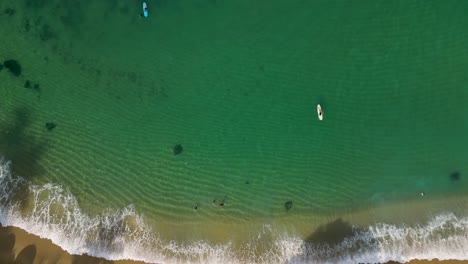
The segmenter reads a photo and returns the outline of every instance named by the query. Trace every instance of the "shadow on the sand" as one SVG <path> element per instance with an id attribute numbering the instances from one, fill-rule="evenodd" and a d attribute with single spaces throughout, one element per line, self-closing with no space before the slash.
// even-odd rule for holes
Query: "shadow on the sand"
<path id="1" fill-rule="evenodd" d="M 2 232 L 0 232 L 0 263 L 14 263 L 15 260 L 13 250 L 15 243 L 15 235 Z"/>
<path id="2" fill-rule="evenodd" d="M 43 174 L 44 170 L 39 164 L 40 159 L 46 150 L 46 144 L 44 140 L 39 140 L 35 137 L 29 135 L 25 132 L 31 123 L 31 112 L 26 108 L 16 108 L 13 112 L 12 116 L 9 120 L 3 121 L 0 125 L 0 152 L 4 157 L 12 162 L 12 170 L 13 174 L 29 178 L 33 176 L 39 176 Z"/>
<path id="3" fill-rule="evenodd" d="M 16 263 L 29 264 L 35 263 L 34 262 L 34 261 L 36 254 L 36 246 L 32 244 L 30 244 L 21 250 L 19 254 L 17 255 L 16 259 Z"/>
<path id="4" fill-rule="evenodd" d="M 30 264 L 34 263 L 34 261 L 36 254 L 36 246 L 33 244 L 28 245 L 20 251 L 15 259 L 14 247 L 16 242 L 15 235 L 6 229 L 1 229 L 0 232 L 0 263 L 7 264 Z M 1 224 L 0 227 L 1 228 Z"/>

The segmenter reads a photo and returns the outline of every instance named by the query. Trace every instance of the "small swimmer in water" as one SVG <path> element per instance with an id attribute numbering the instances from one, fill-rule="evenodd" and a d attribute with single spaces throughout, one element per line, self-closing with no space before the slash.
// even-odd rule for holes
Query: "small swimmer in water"
<path id="1" fill-rule="evenodd" d="M 218 205 L 220 207 L 224 207 L 224 201 L 225 200 L 221 201 Z M 215 199 L 213 199 L 212 203 L 214 207 L 217 205 L 216 201 L 216 197 Z"/>
<path id="2" fill-rule="evenodd" d="M 426 194 L 424 192 L 420 192 L 420 196 L 422 197 Z"/>

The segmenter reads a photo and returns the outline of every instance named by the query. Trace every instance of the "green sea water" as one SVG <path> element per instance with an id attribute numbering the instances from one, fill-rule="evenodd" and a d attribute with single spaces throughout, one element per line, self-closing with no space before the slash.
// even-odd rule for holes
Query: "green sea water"
<path id="1" fill-rule="evenodd" d="M 259 226 L 269 224 L 307 236 L 326 221 L 360 212 L 365 216 L 352 218 L 361 224 L 385 221 L 415 221 L 411 213 L 376 212 L 376 208 L 413 201 L 424 191 L 426 203 L 466 195 L 468 164 L 468 33 L 467 1 L 226 1 L 212 0 L 148 2 L 150 17 L 140 18 L 140 1 L 5 1 L 0 2 L 0 60 L 15 59 L 21 64 L 22 72 L 17 78 L 4 67 L 0 72 L 0 151 L 12 164 L 12 171 L 39 186 L 50 183 L 61 185 L 75 197 L 83 211 L 91 215 L 132 205 L 154 231 L 167 240 L 192 241 L 199 239 L 224 243 L 233 240 L 246 241 Z M 464 204 L 445 205 L 422 212 L 428 216 L 444 211 L 465 210 Z M 324 121 L 317 120 L 316 104 L 323 107 Z M 27 80 L 40 85 L 38 89 L 23 87 Z M 183 148 L 182 154 L 175 155 L 173 149 L 179 143 Z M 57 125 L 51 132 L 45 128 L 46 121 Z M 293 202 L 290 210 L 284 208 L 287 201 Z M 24 207 L 34 207 L 34 201 Z"/>

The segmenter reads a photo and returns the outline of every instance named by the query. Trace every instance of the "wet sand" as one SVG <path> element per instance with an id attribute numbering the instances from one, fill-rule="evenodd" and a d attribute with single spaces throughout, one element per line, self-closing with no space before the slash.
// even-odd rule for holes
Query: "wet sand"
<path id="1" fill-rule="evenodd" d="M 434 260 L 413 260 L 405 264 L 432 264 L 436 263 L 451 264 L 464 264 L 468 263 L 468 261 L 464 260 L 463 261 L 457 260 L 448 260 L 440 261 L 436 259 Z M 389 262 L 386 264 L 395 264 L 399 262 L 397 262 Z"/>
<path id="2" fill-rule="evenodd" d="M 12 227 L 0 227 L 0 263 L 4 264 L 15 263 L 56 263 L 91 264 L 108 264 L 112 263 L 119 264 L 144 264 L 143 262 L 126 260 L 111 261 L 86 255 L 71 255 L 58 246 L 54 244 L 48 239 L 42 239 L 35 235 L 30 234 L 20 228 Z"/>
<path id="3" fill-rule="evenodd" d="M 124 260 L 112 261 L 101 258 L 94 257 L 86 255 L 73 255 L 68 253 L 58 246 L 54 244 L 48 239 L 43 239 L 35 235 L 27 233 L 26 231 L 16 227 L 6 227 L 0 226 L 0 263 L 8 264 L 9 263 L 29 263 L 33 264 L 38 263 L 56 263 L 91 264 L 143 264 L 145 262 L 129 260 Z M 410 264 L 432 264 L 436 263 L 451 264 L 457 264 L 468 263 L 468 261 L 448 260 L 442 261 L 436 260 L 413 260 L 407 263 Z M 391 261 L 386 264 L 395 264 L 400 263 Z"/>

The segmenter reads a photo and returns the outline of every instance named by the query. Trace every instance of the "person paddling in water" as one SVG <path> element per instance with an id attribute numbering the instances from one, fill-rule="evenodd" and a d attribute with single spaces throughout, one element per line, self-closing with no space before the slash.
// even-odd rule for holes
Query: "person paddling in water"
<path id="1" fill-rule="evenodd" d="M 148 11 L 147 4 L 144 0 L 143 5 L 143 13 L 140 14 L 141 17 L 148 17 Z"/>
<path id="2" fill-rule="evenodd" d="M 218 206 L 220 207 L 224 207 L 224 199 L 221 203 L 220 202 Z M 216 206 L 216 197 L 215 200 L 214 198 L 212 202 L 214 207 Z"/>

